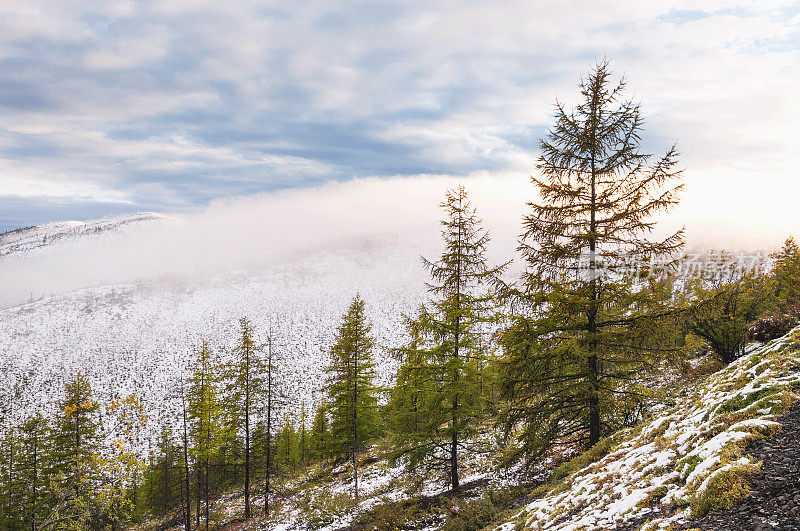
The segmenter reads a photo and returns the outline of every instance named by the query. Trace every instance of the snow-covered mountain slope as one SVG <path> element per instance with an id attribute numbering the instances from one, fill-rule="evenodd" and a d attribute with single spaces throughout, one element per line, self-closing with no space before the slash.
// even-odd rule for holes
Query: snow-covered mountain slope
<path id="1" fill-rule="evenodd" d="M 761 466 L 746 455 L 745 448 L 747 440 L 770 435 L 780 428 L 775 418 L 798 399 L 796 389 L 800 381 L 800 327 L 786 336 L 749 353 L 695 387 L 682 390 L 675 398 L 676 405 L 651 421 L 617 435 L 607 456 L 575 473 L 544 496 L 529 504 L 509 522 L 499 526 L 498 530 L 545 529 L 562 530 L 627 528 L 644 530 L 667 529 L 688 519 L 727 505 L 739 493 L 746 492 L 746 480 Z"/>
<path id="2" fill-rule="evenodd" d="M 163 423 L 178 422 L 180 376 L 190 360 L 193 348 L 205 338 L 224 361 L 237 339 L 239 317 L 251 319 L 259 342 L 265 342 L 269 329 L 273 330 L 287 414 L 293 414 L 304 401 L 308 407 L 319 398 L 333 335 L 347 306 L 357 292 L 365 299 L 378 346 L 375 355 L 382 383 L 388 384 L 397 366 L 389 351 L 404 341 L 402 314 L 412 313 L 425 297 L 425 273 L 420 264 L 418 250 L 401 243 L 395 238 L 385 237 L 322 248 L 276 263 L 206 276 L 166 276 L 122 284 L 92 287 L 31 300 L 0 310 L 0 393 L 15 395 L 13 418 L 19 419 L 32 411 L 54 407 L 62 392 L 65 381 L 79 371 L 90 377 L 96 397 L 102 402 L 136 391 L 151 414 L 143 450 Z M 47 246 L 28 251 L 18 251 L 16 255 L 49 253 Z M 75 238 L 92 238 L 88 232 Z M 43 229 L 31 233 L 50 234 Z"/>
<path id="3" fill-rule="evenodd" d="M 67 221 L 53 222 L 19 229 L 0 234 L 0 256 L 27 251 L 52 244 L 61 240 L 118 230 L 126 226 L 163 219 L 163 215 L 151 212 L 145 212 L 129 215 L 114 216 L 92 221 Z"/>

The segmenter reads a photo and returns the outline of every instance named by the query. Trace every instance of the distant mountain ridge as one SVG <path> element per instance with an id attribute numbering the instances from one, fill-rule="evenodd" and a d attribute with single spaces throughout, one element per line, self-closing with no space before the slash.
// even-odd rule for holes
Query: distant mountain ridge
<path id="1" fill-rule="evenodd" d="M 76 221 L 72 220 L 53 222 L 17 229 L 0 234 L 0 256 L 42 247 L 59 240 L 78 237 L 89 234 L 106 232 L 116 230 L 128 225 L 163 219 L 168 216 L 153 212 L 143 212 L 134 214 L 107 217 L 96 220 L 86 221 Z"/>

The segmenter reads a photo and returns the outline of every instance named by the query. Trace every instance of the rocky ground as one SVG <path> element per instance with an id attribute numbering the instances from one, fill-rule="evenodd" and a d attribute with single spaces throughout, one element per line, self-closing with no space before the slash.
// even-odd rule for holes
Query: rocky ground
<path id="1" fill-rule="evenodd" d="M 778 420 L 782 425 L 782 431 L 774 438 L 754 444 L 747 452 L 756 461 L 762 461 L 761 472 L 752 478 L 751 494 L 731 509 L 712 513 L 703 518 L 690 521 L 682 525 L 679 529 L 694 529 L 729 531 L 767 531 L 778 530 L 783 531 L 800 530 L 800 405 L 796 405 L 791 411 Z"/>

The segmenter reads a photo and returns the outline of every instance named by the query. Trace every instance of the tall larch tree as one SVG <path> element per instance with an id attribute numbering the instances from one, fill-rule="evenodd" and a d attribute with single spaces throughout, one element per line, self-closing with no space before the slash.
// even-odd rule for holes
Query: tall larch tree
<path id="1" fill-rule="evenodd" d="M 432 279 L 427 288 L 432 298 L 407 325 L 412 339 L 407 348 L 401 350 L 403 361 L 398 379 L 398 386 L 393 398 L 397 432 L 402 442 L 397 455 L 408 453 L 412 467 L 424 462 L 428 467 L 444 469 L 453 490 L 460 486 L 459 453 L 476 430 L 484 411 L 476 361 L 486 357 L 487 338 L 496 315 L 493 288 L 507 264 L 489 267 L 486 255 L 490 237 L 470 202 L 465 188 L 460 185 L 446 192 L 445 199 L 440 205 L 445 215 L 441 222 L 444 250 L 437 261 L 422 260 Z"/>
<path id="2" fill-rule="evenodd" d="M 509 431 L 521 425 L 526 452 L 540 452 L 557 440 L 594 444 L 617 424 L 615 413 L 619 401 L 641 397 L 642 389 L 632 385 L 640 371 L 650 367 L 666 344 L 658 340 L 664 319 L 674 310 L 659 294 L 652 266 L 683 248 L 683 230 L 679 230 L 661 240 L 648 240 L 659 218 L 677 204 L 683 186 L 675 144 L 657 159 L 639 149 L 644 121 L 639 103 L 624 97 L 626 82 L 614 82 L 608 61 L 599 62 L 580 84 L 580 103 L 570 111 L 559 101 L 555 109 L 555 122 L 541 143 L 536 175 L 531 178 L 539 197 L 523 220 L 523 232 L 519 249 L 528 264 L 520 288 L 508 291 L 513 310 L 512 324 L 501 336 L 507 356 L 504 395 L 510 403 L 505 414 Z"/>
<path id="3" fill-rule="evenodd" d="M 210 501 L 213 485 L 211 481 L 211 470 L 219 453 L 221 442 L 224 436 L 222 422 L 223 414 L 220 399 L 219 368 L 205 339 L 196 353 L 192 364 L 187 393 L 187 415 L 190 422 L 190 435 L 193 441 L 192 452 L 195 461 L 196 475 L 196 497 L 197 501 L 196 524 L 199 528 L 201 499 L 204 503 L 205 528 L 209 528 Z"/>
<path id="4" fill-rule="evenodd" d="M 93 504 L 92 495 L 97 485 L 97 474 L 96 459 L 99 448 L 99 403 L 94 400 L 90 382 L 83 374 L 78 373 L 65 384 L 64 397 L 59 403 L 58 413 L 54 420 L 49 443 L 51 450 L 48 457 L 48 471 L 52 477 L 51 486 L 55 487 L 51 504 L 53 508 L 40 525 L 41 529 L 58 522 L 64 526 L 80 527 L 88 524 L 95 515 Z"/>
<path id="5" fill-rule="evenodd" d="M 275 425 L 278 408 L 284 403 L 280 392 L 279 365 L 280 351 L 278 342 L 271 324 L 263 348 L 263 358 L 260 379 L 260 392 L 258 396 L 258 420 L 252 437 L 253 443 L 253 455 L 251 459 L 256 466 L 263 471 L 264 483 L 263 512 L 265 516 L 269 516 L 269 507 L 271 484 L 275 470 Z"/>
<path id="6" fill-rule="evenodd" d="M 331 363 L 328 369 L 328 382 L 327 387 L 331 420 L 330 433 L 330 448 L 333 455 L 339 458 L 349 458 L 353 470 L 354 486 L 354 496 L 358 499 L 358 470 L 357 461 L 358 455 L 368 442 L 380 433 L 380 421 L 377 396 L 378 389 L 375 384 L 375 367 L 372 354 L 375 342 L 371 334 L 371 325 L 366 318 L 364 301 L 357 295 L 342 318 L 342 322 L 337 331 L 334 345 L 331 351 Z"/>
<path id="7" fill-rule="evenodd" d="M 774 264 L 772 272 L 773 281 L 775 285 L 775 293 L 778 303 L 782 310 L 786 310 L 786 306 L 800 306 L 800 247 L 794 239 L 790 237 L 785 242 L 781 250 L 771 255 Z"/>
<path id="8" fill-rule="evenodd" d="M 310 443 L 311 459 L 316 460 L 321 459 L 327 456 L 328 452 L 328 446 L 329 426 L 327 414 L 327 402 L 323 399 L 317 406 L 312 422 L 310 438 Z"/>
<path id="9" fill-rule="evenodd" d="M 253 418 L 257 415 L 266 391 L 265 378 L 267 368 L 262 356 L 262 350 L 255 342 L 253 328 L 250 322 L 244 317 L 239 320 L 240 330 L 239 340 L 234 352 L 234 359 L 230 369 L 228 406 L 231 410 L 231 419 L 234 424 L 235 431 L 239 433 L 243 440 L 244 464 L 244 477 L 245 519 L 252 516 L 250 499 L 252 468 L 251 454 L 252 450 L 252 431 L 254 427 Z"/>
<path id="10" fill-rule="evenodd" d="M 47 449 L 47 439 L 49 426 L 47 419 L 40 414 L 36 414 L 25 421 L 20 427 L 20 444 L 19 467 L 18 472 L 21 483 L 24 487 L 23 505 L 24 511 L 24 521 L 32 529 L 37 529 L 37 522 L 41 521 L 46 515 L 44 514 L 47 490 L 49 486 L 49 478 L 43 471 Z"/>

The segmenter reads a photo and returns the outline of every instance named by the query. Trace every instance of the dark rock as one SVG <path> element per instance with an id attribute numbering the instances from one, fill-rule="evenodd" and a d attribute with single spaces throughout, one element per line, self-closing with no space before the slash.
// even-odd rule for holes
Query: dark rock
<path id="1" fill-rule="evenodd" d="M 703 518 L 691 520 L 681 525 L 679 529 L 699 528 L 709 530 L 800 531 L 800 405 L 796 405 L 790 412 L 778 419 L 782 426 L 781 432 L 769 441 L 760 441 L 749 447 L 746 453 L 755 461 L 762 461 L 761 472 L 752 479 L 750 495 L 731 509 L 710 514 Z"/>

